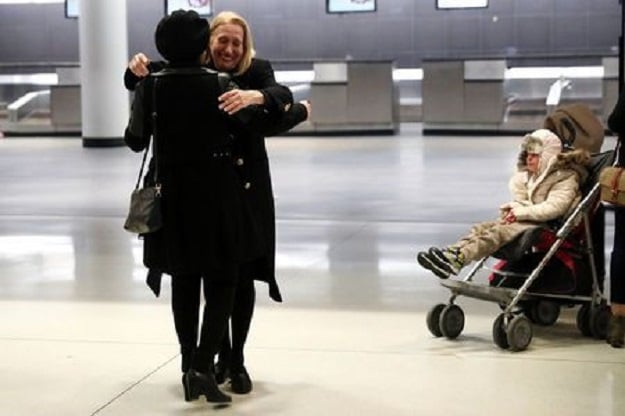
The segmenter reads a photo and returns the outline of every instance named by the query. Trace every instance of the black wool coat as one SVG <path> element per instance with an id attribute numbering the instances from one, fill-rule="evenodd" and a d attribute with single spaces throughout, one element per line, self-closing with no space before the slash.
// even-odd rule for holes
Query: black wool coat
<path id="1" fill-rule="evenodd" d="M 234 139 L 231 133 L 233 120 L 218 109 L 217 97 L 223 92 L 217 76 L 199 67 L 185 68 L 186 74 L 162 75 L 167 69 L 145 79 L 137 85 L 131 119 L 125 133 L 126 144 L 134 151 L 141 151 L 148 146 L 154 127 L 152 112 L 156 112 L 155 156 L 151 168 L 157 167 L 157 180 L 162 186 L 162 204 L 163 226 L 159 231 L 144 236 L 144 263 L 146 267 L 174 275 L 193 273 L 203 273 L 217 269 L 229 269 L 256 258 L 266 250 L 248 203 L 242 181 L 232 161 Z"/>
<path id="2" fill-rule="evenodd" d="M 261 252 L 253 259 L 245 263 L 241 269 L 242 273 L 254 279 L 267 282 L 271 298 L 280 302 L 282 298 L 275 276 L 275 253 L 276 247 L 275 218 L 275 208 L 270 169 L 265 142 L 265 137 L 283 133 L 307 118 L 306 107 L 298 103 L 293 103 L 292 91 L 276 82 L 273 69 L 269 61 L 254 58 L 249 69 L 241 75 L 232 75 L 233 82 L 241 88 L 258 90 L 264 95 L 265 105 L 254 108 L 241 118 L 245 125 L 237 124 L 232 131 L 236 138 L 233 153 L 233 160 L 244 187 L 246 198 L 252 211 L 254 226 L 263 242 Z M 124 81 L 127 88 L 131 91 L 140 79 L 127 70 L 124 76 Z M 152 62 L 149 68 L 151 72 L 158 71 L 164 64 L 160 62 Z"/>
<path id="3" fill-rule="evenodd" d="M 280 302 L 282 298 L 276 280 L 275 271 L 276 238 L 274 197 L 269 163 L 264 136 L 287 130 L 306 118 L 305 110 L 301 111 L 301 105 L 293 105 L 290 89 L 276 83 L 273 70 L 269 62 L 264 60 L 254 59 L 250 68 L 242 75 L 233 77 L 233 81 L 242 89 L 252 89 L 261 91 L 265 97 L 265 110 L 268 120 L 264 129 L 239 130 L 234 134 L 237 138 L 235 149 L 235 161 L 246 189 L 246 193 L 252 207 L 252 213 L 265 245 L 263 254 L 244 266 L 242 272 L 254 278 L 268 283 L 271 298 Z"/>

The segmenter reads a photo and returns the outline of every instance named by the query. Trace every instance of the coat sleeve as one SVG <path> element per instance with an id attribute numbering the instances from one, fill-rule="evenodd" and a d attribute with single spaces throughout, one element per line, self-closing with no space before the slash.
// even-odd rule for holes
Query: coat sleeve
<path id="1" fill-rule="evenodd" d="M 254 59 L 246 77 L 248 81 L 243 89 L 256 89 L 263 94 L 265 102 L 263 106 L 252 106 L 242 110 L 237 118 L 239 122 L 243 124 L 244 128 L 266 137 L 281 134 L 291 129 L 308 117 L 306 107 L 300 103 L 293 103 L 293 97 L 289 88 L 276 82 L 273 69 L 268 60 Z"/>
<path id="2" fill-rule="evenodd" d="M 272 114 L 268 112 L 259 112 L 253 123 L 250 124 L 251 129 L 261 133 L 265 137 L 278 135 L 286 132 L 308 118 L 307 108 L 302 103 L 295 103 L 285 112 L 280 112 Z"/>
<path id="3" fill-rule="evenodd" d="M 235 121 L 247 132 L 266 137 L 278 135 L 286 132 L 308 118 L 307 108 L 302 103 L 295 103 L 285 112 L 276 112 L 272 113 L 267 111 L 261 106 L 253 106 L 245 108 L 241 110 L 232 116 Z"/>
<path id="4" fill-rule="evenodd" d="M 564 179 L 554 184 L 549 191 L 544 201 L 528 206 L 522 206 L 513 208 L 513 212 L 518 221 L 544 222 L 556 219 L 565 215 L 569 210 L 579 194 L 579 182 L 577 174 L 571 174 Z"/>
<path id="5" fill-rule="evenodd" d="M 130 91 L 134 91 L 136 86 L 138 82 L 144 78 L 139 77 L 132 73 L 129 68 L 126 68 L 124 75 L 124 84 L 126 88 Z M 152 73 L 157 72 L 164 68 L 165 63 L 161 61 L 151 62 L 148 66 L 148 70 Z"/>
<path id="6" fill-rule="evenodd" d="M 289 88 L 278 83 L 275 79 L 274 71 L 269 61 L 258 59 L 254 59 L 252 65 L 249 70 L 250 71 L 249 78 L 251 82 L 250 88 L 259 90 L 264 95 L 265 105 L 269 112 L 287 112 L 293 103 L 293 95 Z"/>
<path id="7" fill-rule="evenodd" d="M 289 109 L 288 111 L 281 113 L 278 119 L 275 123 L 272 123 L 264 129 L 265 136 L 272 136 L 281 134 L 291 129 L 308 118 L 308 112 L 305 105 L 298 103 L 294 103 Z"/>
<path id="8" fill-rule="evenodd" d="M 151 127 L 150 110 L 150 104 L 146 97 L 149 96 L 146 90 L 148 84 L 147 79 L 138 84 L 136 89 L 129 122 L 124 134 L 124 140 L 127 146 L 136 152 L 142 151 L 148 146 L 152 131 Z"/>

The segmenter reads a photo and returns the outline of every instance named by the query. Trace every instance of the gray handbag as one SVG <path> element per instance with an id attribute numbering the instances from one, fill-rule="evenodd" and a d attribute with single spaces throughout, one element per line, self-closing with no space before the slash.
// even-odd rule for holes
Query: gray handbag
<path id="1" fill-rule="evenodd" d="M 157 146 L 156 121 L 157 116 L 156 107 L 156 86 L 158 78 L 154 78 L 153 95 L 152 94 L 153 108 L 152 116 L 153 124 L 153 129 L 152 140 L 154 167 L 152 185 L 150 186 L 140 187 L 147 155 L 149 151 L 149 143 L 145 150 L 142 161 L 140 170 L 135 188 L 131 194 L 129 211 L 123 228 L 130 232 L 142 235 L 152 233 L 162 228 L 161 200 L 161 185 L 158 180 Z"/>

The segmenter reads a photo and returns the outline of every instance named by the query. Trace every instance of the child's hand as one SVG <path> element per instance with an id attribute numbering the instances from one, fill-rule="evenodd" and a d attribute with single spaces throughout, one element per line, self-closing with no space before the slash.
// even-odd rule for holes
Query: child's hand
<path id="1" fill-rule="evenodd" d="M 504 222 L 508 224 L 513 223 L 517 221 L 517 219 L 513 211 L 514 210 L 509 210 L 507 214 L 506 214 L 504 218 Z"/>

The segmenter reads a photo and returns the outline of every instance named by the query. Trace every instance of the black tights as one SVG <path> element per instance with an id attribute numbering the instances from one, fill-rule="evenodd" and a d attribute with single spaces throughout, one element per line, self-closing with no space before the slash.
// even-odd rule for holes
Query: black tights
<path id="1" fill-rule="evenodd" d="M 227 366 L 234 371 L 240 370 L 244 364 L 244 348 L 251 324 L 255 303 L 255 290 L 253 278 L 246 276 L 241 276 L 237 284 L 234 305 L 231 318 L 231 328 L 232 340 L 227 330 L 223 339 L 219 353 L 219 361 Z"/>
<path id="2" fill-rule="evenodd" d="M 620 208 L 616 207 L 615 212 L 614 243 L 611 255 L 610 272 L 610 297 L 612 303 L 625 304 L 625 208 Z"/>
<path id="3" fill-rule="evenodd" d="M 220 271 L 218 275 L 196 274 L 176 275 L 172 276 L 172 308 L 175 327 L 181 349 L 183 361 L 182 370 L 187 371 L 190 367 L 201 372 L 209 372 L 227 327 L 228 319 L 231 314 L 235 295 L 236 281 L 236 271 Z M 201 329 L 198 342 L 198 334 L 200 303 L 200 295 L 202 283 L 205 300 Z"/>

